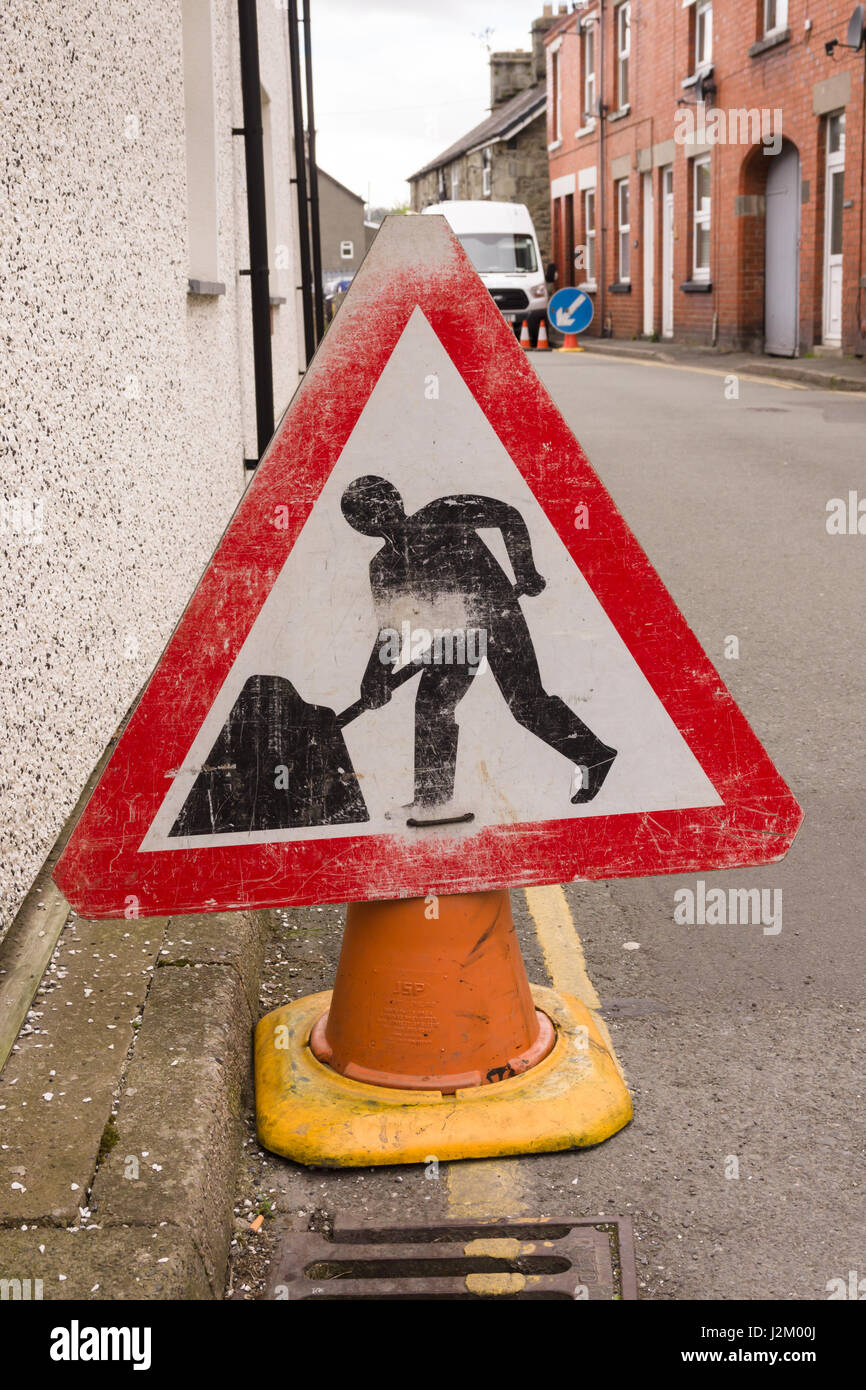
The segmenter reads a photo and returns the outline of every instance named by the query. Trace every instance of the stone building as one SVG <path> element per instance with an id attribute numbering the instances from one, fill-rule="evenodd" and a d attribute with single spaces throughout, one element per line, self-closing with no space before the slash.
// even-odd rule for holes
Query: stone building
<path id="1" fill-rule="evenodd" d="M 69 0 L 61 6 L 16 0 L 0 9 L 3 205 L 0 221 L 0 311 L 5 339 L 0 372 L 0 583 L 3 591 L 0 675 L 0 936 L 22 900 L 103 752 L 162 650 L 246 485 L 245 461 L 257 453 L 248 245 L 244 144 L 232 131 L 243 125 L 237 4 L 232 0 L 152 0 L 143 8 L 112 0 Z M 279 417 L 296 388 L 301 367 L 287 14 L 269 0 L 257 0 L 268 220 L 275 411 Z"/>
<path id="2" fill-rule="evenodd" d="M 412 211 L 418 212 L 430 205 L 448 200 L 467 199 L 515 202 L 527 205 L 535 226 L 543 259 L 550 255 L 550 189 L 547 156 L 545 61 L 544 34 L 558 20 L 551 5 L 545 5 L 543 15 L 532 23 L 532 50 L 492 53 L 490 59 L 490 116 L 409 178 Z"/>
<path id="3" fill-rule="evenodd" d="M 776 355 L 862 353 L 866 347 L 866 275 L 864 233 L 864 52 L 845 47 L 853 1 L 809 0 L 660 0 L 585 1 L 546 35 L 548 58 L 548 136 L 553 214 L 553 250 L 561 284 L 580 283 L 593 298 L 596 313 L 589 334 L 671 338 L 685 342 L 762 351 Z"/>

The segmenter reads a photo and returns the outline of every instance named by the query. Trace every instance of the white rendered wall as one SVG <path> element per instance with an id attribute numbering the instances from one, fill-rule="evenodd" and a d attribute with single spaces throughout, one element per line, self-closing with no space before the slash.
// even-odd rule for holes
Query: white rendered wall
<path id="1" fill-rule="evenodd" d="M 0 936 L 18 907 L 108 741 L 158 657 L 245 486 L 243 458 L 256 452 L 249 281 L 236 273 L 248 265 L 243 142 L 230 129 L 242 125 L 236 4 L 213 0 L 218 269 L 226 294 L 207 298 L 188 295 L 186 163 L 181 6 L 176 0 L 150 0 L 141 8 L 120 0 L 65 0 L 64 5 L 8 0 L 0 9 L 1 166 L 6 169 L 0 217 Z M 274 312 L 275 402 L 278 417 L 299 381 L 295 251 L 285 10 L 259 0 L 262 81 L 271 96 L 276 241 L 290 263 L 272 277 L 271 292 L 287 298 Z"/>

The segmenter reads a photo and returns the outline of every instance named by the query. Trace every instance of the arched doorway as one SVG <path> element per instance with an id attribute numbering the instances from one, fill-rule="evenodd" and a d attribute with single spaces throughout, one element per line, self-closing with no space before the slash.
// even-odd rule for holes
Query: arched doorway
<path id="1" fill-rule="evenodd" d="M 769 354 L 792 357 L 797 354 L 799 342 L 800 220 L 800 162 L 797 147 L 785 140 L 778 155 L 767 157 L 765 209 L 764 351 Z"/>

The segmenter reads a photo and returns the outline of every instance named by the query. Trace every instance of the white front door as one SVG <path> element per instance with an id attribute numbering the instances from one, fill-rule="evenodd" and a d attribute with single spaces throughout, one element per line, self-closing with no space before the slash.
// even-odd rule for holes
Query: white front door
<path id="1" fill-rule="evenodd" d="M 668 338 L 673 337 L 674 328 L 674 254 L 674 212 L 673 189 L 673 166 L 665 166 L 661 172 L 661 181 L 663 205 L 662 238 L 662 336 Z"/>
<path id="2" fill-rule="evenodd" d="M 646 336 L 651 336 L 654 331 L 654 205 L 652 181 L 652 172 L 643 174 L 643 331 Z"/>
<path id="3" fill-rule="evenodd" d="M 827 121 L 824 244 L 823 344 L 830 346 L 840 346 L 842 337 L 842 217 L 844 197 L 845 117 L 844 112 L 829 116 Z"/>

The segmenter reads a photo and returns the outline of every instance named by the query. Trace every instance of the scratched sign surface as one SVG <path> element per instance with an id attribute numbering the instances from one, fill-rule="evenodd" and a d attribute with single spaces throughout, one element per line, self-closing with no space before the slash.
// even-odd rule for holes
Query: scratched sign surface
<path id="1" fill-rule="evenodd" d="M 132 895 L 141 914 L 405 896 L 568 880 L 728 867 L 778 860 L 792 841 L 802 814 L 571 435 L 442 218 L 394 218 L 386 221 L 199 585 L 54 873 L 73 906 L 93 917 L 120 915 Z"/>

